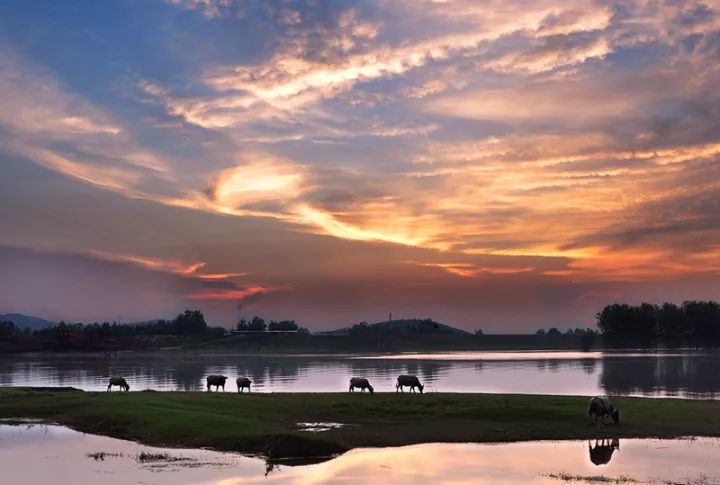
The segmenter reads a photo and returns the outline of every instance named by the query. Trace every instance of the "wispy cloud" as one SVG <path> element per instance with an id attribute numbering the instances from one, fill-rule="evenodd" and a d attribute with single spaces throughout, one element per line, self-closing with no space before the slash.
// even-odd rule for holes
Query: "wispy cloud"
<path id="1" fill-rule="evenodd" d="M 0 143 L 4 152 L 132 201 L 148 201 L 226 224 L 270 222 L 290 234 L 307 236 L 301 251 L 275 234 L 276 254 L 330 254 L 329 244 L 399 251 L 380 263 L 452 285 L 478 285 L 489 279 L 524 281 L 635 282 L 716 273 L 718 167 L 720 148 L 718 44 L 720 25 L 717 2 L 599 2 L 430 0 L 353 2 L 320 5 L 316 2 L 237 2 L 229 0 L 171 0 L 156 7 L 164 26 L 137 24 L 153 33 L 153 43 L 138 35 L 137 43 L 149 51 L 145 63 L 111 55 L 95 59 L 94 72 L 107 81 L 89 88 L 81 80 L 80 66 L 65 67 L 12 42 L 0 52 Z M 228 232 L 209 230 L 195 218 L 190 230 L 202 234 L 187 253 L 217 253 L 227 266 L 205 257 L 155 259 L 160 249 L 144 251 L 140 240 L 127 251 L 96 253 L 92 257 L 189 279 L 196 284 L 183 294 L 223 302 L 283 286 L 234 263 L 234 248 L 225 247 Z M 315 281 L 310 262 L 296 281 Z M 72 36 L 57 36 L 57 41 L 72 52 Z M 123 38 L 103 38 L 107 46 L 121 46 Z M 95 239 L 84 246 L 92 251 L 101 246 Z M 319 272 L 332 272 L 322 259 Z"/>
<path id="2" fill-rule="evenodd" d="M 249 297 L 273 292 L 286 290 L 290 288 L 283 286 L 278 286 L 274 287 L 255 285 L 244 286 L 244 287 L 229 289 L 203 289 L 189 294 L 188 298 L 197 300 L 214 301 L 223 301 L 227 300 L 236 302 L 243 300 Z"/>

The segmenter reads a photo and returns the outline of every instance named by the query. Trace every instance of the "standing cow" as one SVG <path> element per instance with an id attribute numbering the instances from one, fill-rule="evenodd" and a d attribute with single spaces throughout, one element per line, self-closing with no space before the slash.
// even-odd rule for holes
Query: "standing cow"
<path id="1" fill-rule="evenodd" d="M 122 377 L 116 376 L 112 376 L 114 377 L 110 377 L 108 386 L 106 391 L 110 392 L 113 386 L 117 386 L 127 392 L 129 391 L 130 387 L 126 380 Z"/>
<path id="2" fill-rule="evenodd" d="M 224 393 L 225 389 L 224 388 L 227 378 L 226 376 L 218 375 L 211 375 L 206 378 L 207 386 L 207 391 L 211 393 L 211 386 L 215 386 L 217 392 L 221 387 Z"/>
<path id="3" fill-rule="evenodd" d="M 362 393 L 367 389 L 372 394 L 374 393 L 374 389 L 366 378 L 353 377 L 350 380 L 349 392 L 354 392 L 354 388 L 360 388 Z"/>
<path id="4" fill-rule="evenodd" d="M 590 399 L 587 412 L 589 420 L 594 415 L 596 423 L 600 419 L 603 423 L 607 415 L 611 416 L 615 424 L 619 424 L 619 411 L 612 403 L 608 397 L 604 396 L 597 396 Z"/>
<path id="5" fill-rule="evenodd" d="M 251 390 L 251 386 L 252 382 L 249 378 L 245 377 L 237 377 L 236 381 L 238 392 L 242 392 L 243 391 L 246 387 L 249 393 Z"/>
<path id="6" fill-rule="evenodd" d="M 424 386 L 420 382 L 417 376 L 401 375 L 397 377 L 396 392 L 404 392 L 403 387 L 410 387 L 410 391 L 414 393 L 416 388 L 419 389 L 420 393 L 423 393 Z"/>

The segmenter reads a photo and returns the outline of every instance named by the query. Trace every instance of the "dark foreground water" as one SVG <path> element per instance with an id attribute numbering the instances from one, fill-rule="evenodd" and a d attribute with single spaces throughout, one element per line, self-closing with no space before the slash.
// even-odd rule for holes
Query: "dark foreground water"
<path id="1" fill-rule="evenodd" d="M 368 377 L 377 391 L 393 391 L 396 376 L 403 373 L 417 374 L 426 386 L 425 392 L 483 392 L 593 395 L 606 393 L 611 394 L 713 398 L 720 395 L 720 353 L 614 354 L 570 352 L 458 352 L 442 354 L 405 354 L 376 357 L 280 356 L 162 356 L 142 357 L 130 354 L 98 357 L 87 356 L 55 356 L 17 357 L 0 359 L 0 386 L 71 386 L 89 390 L 104 390 L 109 375 L 121 375 L 126 377 L 133 390 L 203 390 L 205 375 L 222 374 L 232 377 L 225 391 L 235 391 L 235 376 L 248 376 L 254 381 L 253 392 L 334 392 L 347 390 L 348 380 L 352 375 Z"/>
<path id="2" fill-rule="evenodd" d="M 0 469 L 2 483 L 37 485 L 132 484 L 165 484 L 230 485 L 270 483 L 311 484 L 339 483 L 350 484 L 378 483 L 409 484 L 439 483 L 548 484 L 581 483 L 612 483 L 701 484 L 720 483 L 720 442 L 714 439 L 658 440 L 618 440 L 602 443 L 578 441 L 513 443 L 507 444 L 430 444 L 378 449 L 357 449 L 324 462 L 306 466 L 268 465 L 262 459 L 204 450 L 160 449 L 120 440 L 78 433 L 63 427 L 46 425 L 0 426 Z"/>

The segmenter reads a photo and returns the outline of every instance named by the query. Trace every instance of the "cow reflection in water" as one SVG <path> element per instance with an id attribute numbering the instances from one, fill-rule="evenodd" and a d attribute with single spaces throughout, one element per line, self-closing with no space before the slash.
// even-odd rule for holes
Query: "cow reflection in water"
<path id="1" fill-rule="evenodd" d="M 591 441 L 589 441 L 589 453 L 591 462 L 595 465 L 604 465 L 610 462 L 614 451 L 619 449 L 619 439 L 603 439 L 601 440 L 595 440 L 594 447 Z"/>

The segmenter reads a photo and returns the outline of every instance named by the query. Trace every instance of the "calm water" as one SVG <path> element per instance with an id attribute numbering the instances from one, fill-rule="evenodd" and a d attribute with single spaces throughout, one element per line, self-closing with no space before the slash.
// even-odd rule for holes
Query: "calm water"
<path id="1" fill-rule="evenodd" d="M 643 483 L 711 484 L 720 482 L 720 442 L 714 439 L 674 440 L 619 440 L 608 446 L 596 448 L 595 442 L 575 441 L 497 444 L 431 444 L 379 449 L 357 449 L 322 463 L 312 465 L 268 467 L 262 459 L 204 450 L 159 449 L 121 440 L 78 433 L 63 427 L 46 425 L 18 426 L 0 425 L 0 467 L 3 483 L 16 484 L 161 484 L 233 485 L 263 483 L 317 484 L 334 483 L 356 484 L 392 482 L 396 485 L 430 483 L 561 484 L 569 482 L 557 477 L 569 475 L 578 478 L 572 483 L 589 483 L 590 477 L 610 479 L 625 477 Z M 141 459 L 142 453 L 165 456 L 160 459 L 156 456 L 146 462 Z M 599 457 L 610 460 L 605 464 L 595 465 Z M 103 459 L 87 456 L 104 452 Z"/>
<path id="2" fill-rule="evenodd" d="M 403 354 L 378 357 L 246 356 L 175 356 L 139 357 L 131 354 L 111 357 L 44 356 L 0 359 L 0 386 L 71 386 L 89 390 L 104 390 L 110 375 L 124 375 L 134 390 L 150 389 L 163 390 L 203 390 L 205 375 L 222 374 L 232 377 L 226 391 L 235 391 L 234 377 L 247 376 L 253 380 L 254 392 L 333 392 L 346 390 L 349 376 L 364 376 L 369 378 L 377 391 L 393 391 L 396 376 L 402 373 L 417 374 L 426 385 L 426 392 L 494 392 L 593 395 L 601 393 L 652 396 L 672 396 L 698 398 L 713 398 L 720 395 L 720 354 L 679 353 L 671 354 L 612 354 L 569 352 L 488 352 L 476 353 L 459 352 L 444 354 Z"/>

